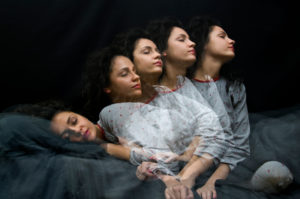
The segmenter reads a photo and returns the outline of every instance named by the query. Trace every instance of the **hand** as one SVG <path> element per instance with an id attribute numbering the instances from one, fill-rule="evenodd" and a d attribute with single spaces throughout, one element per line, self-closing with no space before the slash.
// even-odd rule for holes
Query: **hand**
<path id="1" fill-rule="evenodd" d="M 213 198 L 213 199 L 217 198 L 217 194 L 215 189 L 215 185 L 214 184 L 210 184 L 208 183 L 206 184 L 200 188 L 197 189 L 197 193 L 203 198 L 201 199 L 209 199 Z"/>
<path id="2" fill-rule="evenodd" d="M 136 175 L 139 180 L 147 180 L 156 179 L 157 177 L 152 171 L 156 168 L 157 164 L 158 163 L 148 162 L 142 162 L 142 164 L 138 166 L 136 171 Z"/>
<path id="3" fill-rule="evenodd" d="M 180 181 L 182 184 L 190 188 L 192 188 L 193 187 L 195 183 L 195 179 L 193 178 L 181 178 Z"/>
<path id="4" fill-rule="evenodd" d="M 165 188 L 165 195 L 166 199 L 193 199 L 194 197 L 192 192 L 191 189 L 190 189 L 184 185 L 180 184 L 178 184 L 173 186 Z"/>
<path id="5" fill-rule="evenodd" d="M 168 163 L 178 160 L 179 155 L 175 154 L 177 153 L 169 152 L 163 152 L 161 153 L 157 153 L 151 156 L 150 159 L 157 161 L 162 161 L 166 163 Z"/>
<path id="6" fill-rule="evenodd" d="M 129 146 L 128 142 L 125 138 L 118 136 L 117 136 L 120 144 L 124 146 Z"/>

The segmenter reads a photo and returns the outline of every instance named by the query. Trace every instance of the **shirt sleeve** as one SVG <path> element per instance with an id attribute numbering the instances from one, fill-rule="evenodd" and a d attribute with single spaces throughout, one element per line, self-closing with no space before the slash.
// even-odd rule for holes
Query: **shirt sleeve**
<path id="1" fill-rule="evenodd" d="M 118 137 L 112 133 L 112 123 L 110 119 L 108 114 L 105 114 L 106 110 L 105 109 L 101 111 L 99 115 L 99 119 L 97 123 L 97 124 L 100 128 L 101 131 L 103 131 L 104 138 L 109 142 L 117 144 L 119 143 Z"/>
<path id="2" fill-rule="evenodd" d="M 227 149 L 227 138 L 220 124 L 218 117 L 214 111 L 204 106 L 199 109 L 199 113 L 196 117 L 196 119 L 194 123 L 194 136 L 198 136 L 200 137 L 200 141 L 194 153 L 194 154 L 198 156 L 202 156 L 205 152 L 209 154 L 214 158 L 220 159 L 224 154 Z"/>
<path id="3" fill-rule="evenodd" d="M 232 129 L 234 133 L 233 136 L 235 147 L 230 151 L 228 151 L 232 154 L 230 155 L 232 160 L 231 163 L 233 168 L 240 162 L 247 158 L 250 154 L 249 138 L 250 132 L 250 128 L 248 112 L 246 100 L 246 90 L 244 84 L 239 84 L 241 85 L 235 85 L 233 89 L 230 91 L 232 91 L 231 96 L 232 104 L 234 109 L 233 122 Z"/>

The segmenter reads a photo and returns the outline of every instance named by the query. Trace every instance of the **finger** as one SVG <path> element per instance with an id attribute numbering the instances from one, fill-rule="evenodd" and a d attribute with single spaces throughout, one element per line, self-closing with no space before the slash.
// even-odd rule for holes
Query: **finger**
<path id="1" fill-rule="evenodd" d="M 176 158 L 175 156 L 170 156 L 163 162 L 168 163 L 169 163 L 177 159 Z"/>
<path id="2" fill-rule="evenodd" d="M 136 175 L 139 180 L 145 180 L 146 178 L 147 177 L 139 172 L 136 172 Z"/>
<path id="3" fill-rule="evenodd" d="M 173 190 L 170 189 L 172 188 L 168 188 L 165 190 L 165 194 L 166 198 L 171 199 L 175 199 L 175 196 Z"/>
<path id="4" fill-rule="evenodd" d="M 171 197 L 168 192 L 166 188 L 165 193 L 165 198 L 167 199 L 171 199 Z"/>
<path id="5" fill-rule="evenodd" d="M 207 198 L 205 199 L 211 199 L 212 195 L 212 192 L 211 191 L 207 191 Z"/>
<path id="6" fill-rule="evenodd" d="M 142 173 L 148 173 L 148 169 L 149 169 L 151 165 L 150 162 L 142 162 L 142 167 L 141 165 L 142 171 L 141 169 Z"/>
<path id="7" fill-rule="evenodd" d="M 194 199 L 194 197 L 193 193 L 191 189 L 188 189 L 188 192 L 187 199 Z"/>
<path id="8" fill-rule="evenodd" d="M 156 169 L 158 168 L 156 167 L 158 167 L 156 163 L 153 163 L 149 165 L 148 169 L 152 172 Z"/>
<path id="9" fill-rule="evenodd" d="M 202 199 L 207 199 L 206 194 L 206 192 L 202 192 L 201 195 Z"/>
<path id="10" fill-rule="evenodd" d="M 216 190 L 213 190 L 213 198 L 216 199 L 217 198 L 217 194 Z"/>
<path id="11" fill-rule="evenodd" d="M 154 171 L 148 170 L 146 174 L 144 175 L 148 175 L 147 176 L 152 178 L 158 176 L 152 172 Z"/>
<path id="12" fill-rule="evenodd" d="M 180 197 L 183 199 L 187 198 L 188 192 L 187 188 L 184 186 L 182 186 L 180 190 Z"/>
<path id="13" fill-rule="evenodd" d="M 157 161 L 157 159 L 158 159 L 156 155 L 152 155 L 152 157 L 151 155 L 149 159 L 152 160 Z"/>
<path id="14" fill-rule="evenodd" d="M 172 188 L 173 192 L 174 190 L 175 198 L 177 199 L 181 199 L 181 187 L 179 186 L 175 186 L 173 187 Z"/>

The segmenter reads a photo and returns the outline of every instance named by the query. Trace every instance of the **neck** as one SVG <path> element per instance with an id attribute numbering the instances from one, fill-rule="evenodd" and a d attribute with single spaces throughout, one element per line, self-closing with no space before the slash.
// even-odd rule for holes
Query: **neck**
<path id="1" fill-rule="evenodd" d="M 205 56 L 202 62 L 198 62 L 197 66 L 197 70 L 196 70 L 194 78 L 200 80 L 207 80 L 206 76 L 208 75 L 209 76 L 214 79 L 218 77 L 219 77 L 219 73 L 221 68 L 223 64 L 222 62 L 209 56 Z"/>
<path id="2" fill-rule="evenodd" d="M 118 96 L 119 97 L 112 97 L 112 104 L 116 103 L 120 103 L 133 102 L 140 102 L 140 97 L 136 97 L 132 98 L 134 97 L 130 98 L 126 98 Z"/>
<path id="3" fill-rule="evenodd" d="M 158 85 L 159 83 L 159 77 L 161 74 L 161 73 L 159 74 L 148 74 L 143 76 L 142 75 L 140 79 L 141 79 L 142 88 L 143 86 L 148 87 L 152 87 L 154 85 Z"/>
<path id="4" fill-rule="evenodd" d="M 160 84 L 167 87 L 171 89 L 175 89 L 177 85 L 177 76 L 185 76 L 186 74 L 186 67 L 180 64 L 176 64 L 166 61 L 166 65 L 165 63 L 166 68 L 165 75 L 164 75 Z"/>
<path id="5" fill-rule="evenodd" d="M 102 131 L 97 124 L 96 126 L 95 124 L 96 133 L 96 137 L 101 140 L 105 139 L 104 138 L 104 135 L 101 133 Z"/>
<path id="6" fill-rule="evenodd" d="M 150 83 L 142 81 L 141 83 L 142 85 L 142 95 L 140 99 L 139 97 L 139 101 L 141 102 L 145 102 L 147 101 L 157 93 L 153 86 L 153 85 L 157 85 L 158 83 L 158 81 L 155 82 L 157 83 Z"/>

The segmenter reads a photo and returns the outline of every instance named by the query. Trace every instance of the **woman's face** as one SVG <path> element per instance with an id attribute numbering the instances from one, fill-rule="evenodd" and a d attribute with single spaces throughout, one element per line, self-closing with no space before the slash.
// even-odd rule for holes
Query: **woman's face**
<path id="1" fill-rule="evenodd" d="M 189 39 L 189 36 L 186 31 L 181 28 L 175 26 L 172 30 L 168 39 L 167 45 L 167 49 L 162 54 L 166 57 L 166 61 L 181 63 L 185 66 L 191 66 L 196 60 L 196 55 L 194 47 L 195 47 L 195 43 Z"/>
<path id="2" fill-rule="evenodd" d="M 54 131 L 55 132 L 60 135 L 65 131 L 67 130 L 71 130 L 79 134 L 77 136 L 73 135 L 70 135 L 69 139 L 72 141 L 95 141 L 97 137 L 97 131 L 98 131 L 97 127 L 93 123 L 83 116 L 76 113 L 67 111 L 64 111 L 59 113 L 54 116 L 51 122 L 51 126 Z"/>
<path id="3" fill-rule="evenodd" d="M 209 35 L 209 40 L 205 47 L 206 56 L 207 55 L 209 55 L 215 58 L 219 59 L 224 63 L 232 59 L 235 55 L 234 51 L 234 47 L 235 41 L 229 38 L 225 31 L 220 27 L 218 26 L 214 26 L 212 29 L 212 30 Z"/>
<path id="4" fill-rule="evenodd" d="M 130 60 L 130 59 L 124 56 L 118 56 L 114 57 L 111 63 L 110 83 L 109 87 L 105 88 L 104 89 L 104 90 L 111 98 L 114 103 L 119 102 L 129 102 L 136 99 L 142 95 L 140 80 L 139 76 L 136 74 L 134 65 L 133 64 Z"/>
<path id="5" fill-rule="evenodd" d="M 144 78 L 148 76 L 156 76 L 157 78 L 161 75 L 162 71 L 162 63 L 161 56 L 157 47 L 151 40 L 142 38 L 137 41 L 133 52 L 134 65 L 136 66 L 137 73 L 142 77 L 140 78 Z"/>

